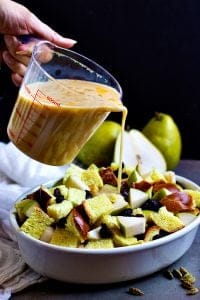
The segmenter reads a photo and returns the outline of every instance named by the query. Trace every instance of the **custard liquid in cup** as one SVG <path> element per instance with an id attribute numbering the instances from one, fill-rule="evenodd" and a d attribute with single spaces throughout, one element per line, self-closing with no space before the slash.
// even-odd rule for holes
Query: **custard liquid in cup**
<path id="1" fill-rule="evenodd" d="M 24 79 L 20 88 L 17 100 L 10 118 L 7 130 L 10 140 L 24 153 L 36 160 L 49 165 L 63 165 L 72 162 L 76 157 L 79 151 L 104 120 L 106 119 L 110 112 L 122 112 L 126 116 L 126 110 L 121 101 L 122 92 L 119 84 L 107 71 L 92 61 L 81 55 L 72 51 L 58 47 L 48 42 L 44 41 L 38 43 L 35 47 Z"/>

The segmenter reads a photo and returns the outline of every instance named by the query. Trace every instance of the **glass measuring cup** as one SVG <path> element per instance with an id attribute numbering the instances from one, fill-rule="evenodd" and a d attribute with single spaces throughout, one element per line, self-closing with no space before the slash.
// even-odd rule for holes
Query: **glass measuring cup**
<path id="1" fill-rule="evenodd" d="M 110 112 L 114 112 L 123 111 L 123 105 L 121 101 L 122 92 L 119 84 L 114 77 L 103 68 L 91 60 L 73 51 L 58 47 L 53 44 L 46 41 L 41 41 L 35 47 L 27 71 L 19 91 L 18 97 L 9 121 L 7 130 L 10 140 L 23 152 L 34 159 L 43 163 L 54 165 L 63 165 L 73 161 L 82 147 L 102 122 L 103 122 Z"/>

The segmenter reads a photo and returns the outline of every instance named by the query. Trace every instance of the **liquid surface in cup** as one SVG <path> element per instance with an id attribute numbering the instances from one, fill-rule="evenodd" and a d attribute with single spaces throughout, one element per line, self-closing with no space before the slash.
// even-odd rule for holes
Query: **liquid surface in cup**
<path id="1" fill-rule="evenodd" d="M 126 110 L 120 99 L 120 94 L 114 89 L 108 86 L 93 82 L 78 80 L 61 79 L 63 80 L 52 80 L 44 82 L 29 84 L 20 89 L 18 97 L 8 125 L 8 134 L 11 140 L 20 150 L 34 159 L 41 162 L 52 165 L 63 165 L 72 162 L 82 147 L 110 112 L 121 112 Z"/>

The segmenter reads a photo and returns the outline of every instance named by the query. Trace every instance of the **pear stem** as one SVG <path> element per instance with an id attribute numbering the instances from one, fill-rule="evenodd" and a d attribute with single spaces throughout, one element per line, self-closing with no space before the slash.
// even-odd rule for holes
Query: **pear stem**
<path id="1" fill-rule="evenodd" d="M 155 112 L 155 118 L 159 121 L 161 121 L 162 117 L 161 113 L 159 112 Z"/>

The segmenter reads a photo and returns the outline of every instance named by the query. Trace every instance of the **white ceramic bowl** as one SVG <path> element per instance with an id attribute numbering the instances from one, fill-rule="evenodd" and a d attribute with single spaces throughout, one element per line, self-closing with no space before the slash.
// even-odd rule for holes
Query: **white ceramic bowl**
<path id="1" fill-rule="evenodd" d="M 20 231 L 15 216 L 15 209 L 13 205 L 10 215 L 11 224 L 16 234 L 20 250 L 23 257 L 27 264 L 35 271 L 47 277 L 66 282 L 89 284 L 110 283 L 119 282 L 139 278 L 148 275 L 168 266 L 177 260 L 189 249 L 193 242 L 200 222 L 200 215 L 184 228 L 174 233 L 156 240 L 143 244 L 117 248 L 109 249 L 83 249 L 69 248 L 52 245 L 33 238 Z M 200 190 L 200 187 L 193 182 L 178 175 L 176 180 L 181 183 L 185 188 L 188 188 Z M 26 195 L 22 195 L 17 201 L 21 201 Z"/>

